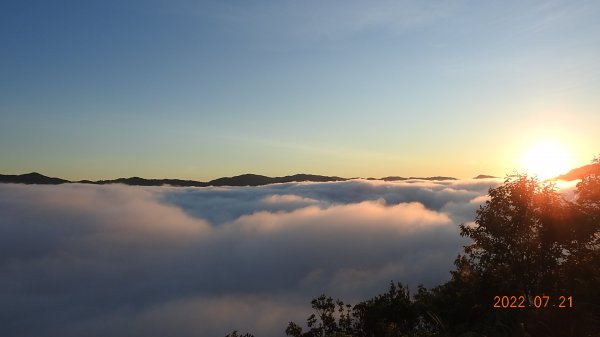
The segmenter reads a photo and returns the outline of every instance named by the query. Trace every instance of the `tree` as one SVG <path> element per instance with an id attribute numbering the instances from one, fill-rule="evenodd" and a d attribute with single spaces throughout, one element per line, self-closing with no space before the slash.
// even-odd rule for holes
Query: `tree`
<path id="1" fill-rule="evenodd" d="M 472 269 L 481 278 L 490 294 L 518 294 L 526 296 L 531 302 L 535 296 L 545 293 L 555 292 L 558 267 L 566 257 L 567 252 L 568 237 L 561 235 L 568 215 L 568 203 L 556 191 L 555 185 L 551 183 L 540 183 L 537 178 L 524 175 L 507 176 L 504 185 L 489 190 L 490 199 L 478 209 L 474 226 L 460 225 L 460 235 L 473 239 L 473 243 L 465 247 L 464 251 Z"/>
<path id="2" fill-rule="evenodd" d="M 369 300 L 357 304 L 354 308 L 354 314 L 357 320 L 356 325 L 360 336 L 371 337 L 402 336 L 410 334 L 416 326 L 419 318 L 419 314 L 411 298 L 408 286 L 404 286 L 400 283 L 391 282 L 388 292 L 377 296 Z"/>
<path id="3" fill-rule="evenodd" d="M 600 249 L 600 155 L 593 160 L 589 171 L 577 185 L 576 196 L 577 196 L 576 205 L 581 216 L 578 229 L 579 236 L 576 238 L 581 245 L 590 250 L 596 250 Z"/>
<path id="4" fill-rule="evenodd" d="M 591 326 L 599 333 L 595 336 L 600 336 L 600 156 L 594 159 L 588 172 L 577 185 L 575 205 L 573 205 L 574 213 L 572 244 L 571 254 L 565 262 L 565 270 L 564 277 L 565 289 L 571 291 L 574 298 L 578 299 L 578 306 L 583 314 L 578 319 L 582 325 Z"/>
<path id="5" fill-rule="evenodd" d="M 420 315 L 408 290 L 408 286 L 404 286 L 400 283 L 391 282 L 388 292 L 382 294 L 353 306 L 340 300 L 335 301 L 330 297 L 323 295 L 313 299 L 311 303 L 315 313 L 309 316 L 307 320 L 308 331 L 306 332 L 296 323 L 290 322 L 285 332 L 288 336 L 299 337 L 371 337 L 416 336 Z"/>
<path id="6" fill-rule="evenodd" d="M 352 336 L 352 328 L 353 324 L 352 313 L 352 305 L 346 304 L 339 299 L 335 301 L 331 298 L 323 294 L 311 301 L 311 305 L 315 313 L 310 315 L 307 320 L 307 326 L 310 330 L 305 333 L 300 326 L 293 322 L 289 322 L 288 326 L 285 331 L 286 335 L 296 337 L 341 337 Z"/>

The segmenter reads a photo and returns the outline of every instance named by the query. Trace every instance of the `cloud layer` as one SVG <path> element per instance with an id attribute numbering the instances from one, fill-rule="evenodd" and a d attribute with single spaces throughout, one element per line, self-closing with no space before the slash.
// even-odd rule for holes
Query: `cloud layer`
<path id="1" fill-rule="evenodd" d="M 453 260 L 466 242 L 458 234 L 457 224 L 473 221 L 475 209 L 484 201 L 488 188 L 498 185 L 498 180 L 474 180 L 439 182 L 410 181 L 386 182 L 353 180 L 333 183 L 296 183 L 251 187 L 190 188 L 71 185 L 48 186 L 0 185 L 0 313 L 0 334 L 14 336 L 223 336 L 233 329 L 252 332 L 259 336 L 280 336 L 289 320 L 301 321 L 309 314 L 309 300 L 323 293 L 355 302 L 384 291 L 390 280 L 432 286 L 447 280 Z"/>

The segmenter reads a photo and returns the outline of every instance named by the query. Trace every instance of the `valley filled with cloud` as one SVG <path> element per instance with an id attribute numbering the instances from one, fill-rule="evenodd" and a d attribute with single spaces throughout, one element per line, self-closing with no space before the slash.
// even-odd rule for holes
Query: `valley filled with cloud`
<path id="1" fill-rule="evenodd" d="M 454 260 L 468 242 L 459 236 L 458 225 L 473 221 L 476 209 L 485 202 L 488 189 L 501 183 L 500 179 L 433 181 L 414 180 L 393 182 L 358 180 L 324 183 L 290 183 L 253 187 L 216 187 L 192 188 L 67 184 L 53 186 L 0 184 L 0 324 L 8 336 L 222 336 L 235 329 L 266 337 L 281 336 L 289 320 L 302 321 L 310 314 L 310 300 L 322 293 L 354 303 L 367 299 L 387 289 L 391 280 L 408 283 L 413 290 L 419 283 L 431 288 L 449 279 Z"/>

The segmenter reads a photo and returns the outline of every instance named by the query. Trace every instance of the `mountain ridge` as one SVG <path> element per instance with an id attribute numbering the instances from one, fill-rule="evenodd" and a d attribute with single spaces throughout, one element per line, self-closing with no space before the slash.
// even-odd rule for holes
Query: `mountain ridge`
<path id="1" fill-rule="evenodd" d="M 98 180 L 84 180 L 72 181 L 53 177 L 49 177 L 36 172 L 17 175 L 8 175 L 0 174 L 0 183 L 36 184 L 55 185 L 69 183 L 76 183 L 100 185 L 115 184 L 121 184 L 133 186 L 160 186 L 189 187 L 228 186 L 261 186 L 278 183 L 301 182 L 326 182 L 345 181 L 358 178 L 346 178 L 335 176 L 327 176 L 303 173 L 278 177 L 272 177 L 255 174 L 245 174 L 229 177 L 222 177 L 205 182 L 192 180 L 174 179 L 148 179 L 135 176 L 127 178 L 106 179 Z M 393 176 L 376 179 L 374 178 L 367 178 L 371 180 L 396 181 L 405 180 L 428 180 L 433 181 L 440 180 L 458 180 L 457 178 L 441 176 L 425 177 L 409 177 L 409 178 Z"/>
<path id="2" fill-rule="evenodd" d="M 483 174 L 480 174 L 476 176 L 471 179 L 485 179 L 498 178 L 500 178 L 495 176 Z"/>
<path id="3" fill-rule="evenodd" d="M 134 177 L 110 179 L 92 180 L 84 180 L 72 181 L 55 177 L 48 177 L 37 172 L 25 173 L 27 174 L 13 175 L 0 174 L 0 183 L 34 184 L 47 185 L 54 185 L 70 183 L 76 183 L 102 185 L 111 184 L 121 184 L 133 186 L 162 186 L 187 187 L 230 186 L 261 186 L 278 183 L 301 182 L 327 182 L 344 181 L 356 179 L 376 180 L 380 180 L 388 182 L 395 181 L 418 180 L 440 181 L 451 180 L 458 180 L 457 178 L 444 176 L 420 177 L 413 177 L 389 176 L 378 178 L 362 178 L 358 177 L 352 178 L 345 178 L 337 176 L 328 176 L 302 173 L 278 177 L 272 177 L 261 175 L 248 173 L 229 177 L 222 177 L 205 182 L 193 180 L 163 178 L 161 179 Z M 562 180 L 569 181 L 580 179 L 588 174 L 597 173 L 598 168 L 598 164 L 588 164 L 571 170 L 566 173 L 550 179 L 551 180 Z M 479 179 L 498 178 L 494 176 L 481 174 L 471 179 Z"/>

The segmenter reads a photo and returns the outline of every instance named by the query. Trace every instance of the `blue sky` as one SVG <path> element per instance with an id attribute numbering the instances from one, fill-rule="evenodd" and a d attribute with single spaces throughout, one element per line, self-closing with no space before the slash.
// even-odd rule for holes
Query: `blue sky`
<path id="1" fill-rule="evenodd" d="M 346 176 L 441 175 L 468 177 L 481 173 L 503 175 L 517 168 L 520 154 L 539 139 L 554 138 L 570 150 L 576 165 L 588 163 L 600 148 L 600 21 L 600 3 L 591 1 L 186 1 L 6 1 L 0 4 L 0 118 L 0 173 L 40 172 L 72 179 L 132 176 L 205 179 L 250 172 L 269 175 L 283 175 L 301 172 Z"/>

